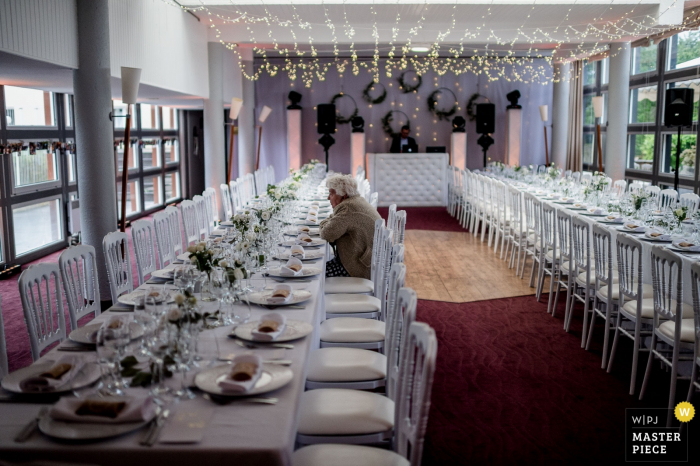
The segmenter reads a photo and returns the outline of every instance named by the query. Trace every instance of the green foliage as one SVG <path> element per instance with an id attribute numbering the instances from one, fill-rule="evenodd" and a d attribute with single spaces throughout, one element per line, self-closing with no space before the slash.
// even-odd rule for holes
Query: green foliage
<path id="1" fill-rule="evenodd" d="M 676 64 L 680 64 L 694 59 L 700 57 L 700 31 L 689 31 L 678 35 L 677 58 Z"/>
<path id="2" fill-rule="evenodd" d="M 636 73 L 641 73 L 656 70 L 657 54 L 657 45 L 652 46 L 639 48 L 640 52 Z"/>
<path id="3" fill-rule="evenodd" d="M 652 102 L 651 100 L 645 98 L 637 103 L 637 108 L 636 117 L 633 122 L 640 123 L 652 123 L 655 121 L 656 111 L 656 102 Z"/>

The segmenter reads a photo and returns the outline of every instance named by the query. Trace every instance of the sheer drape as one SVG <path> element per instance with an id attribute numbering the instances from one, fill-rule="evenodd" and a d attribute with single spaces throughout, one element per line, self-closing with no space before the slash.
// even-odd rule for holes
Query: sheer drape
<path id="1" fill-rule="evenodd" d="M 583 64 L 582 60 L 578 60 L 571 63 L 570 70 L 570 84 L 569 103 L 568 126 L 567 148 L 566 169 L 574 171 L 582 171 L 583 141 Z"/>

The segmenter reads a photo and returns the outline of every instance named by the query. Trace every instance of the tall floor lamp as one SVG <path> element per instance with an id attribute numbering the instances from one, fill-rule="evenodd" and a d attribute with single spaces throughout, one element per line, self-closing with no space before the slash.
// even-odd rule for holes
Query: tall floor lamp
<path id="1" fill-rule="evenodd" d="M 231 120 L 230 127 L 230 136 L 229 157 L 229 161 L 227 177 L 227 184 L 231 180 L 231 176 L 233 168 L 233 156 L 235 136 L 237 127 L 236 128 L 235 122 L 237 119 L 243 104 L 243 100 L 237 97 L 233 97 L 231 101 L 231 105 L 229 113 L 229 119 Z"/>
<path id="2" fill-rule="evenodd" d="M 542 122 L 544 123 L 544 138 L 545 148 L 546 162 L 546 166 L 549 166 L 550 162 L 549 161 L 548 140 L 547 135 L 547 128 L 546 123 L 548 119 L 548 105 L 540 105 L 539 108 Z"/>
<path id="3" fill-rule="evenodd" d="M 125 126 L 125 139 L 124 137 L 125 146 L 123 156 L 121 202 L 121 220 L 120 231 L 124 233 L 126 225 L 126 204 L 128 177 L 130 139 L 131 117 L 130 110 L 132 104 L 136 104 L 140 81 L 141 69 L 137 68 L 121 67 L 122 95 L 122 102 L 127 105 L 126 119 Z M 110 119 L 117 116 L 110 114 Z"/>
<path id="4" fill-rule="evenodd" d="M 255 168 L 256 172 L 259 168 L 260 156 L 261 145 L 262 131 L 262 125 L 269 116 L 272 110 L 269 106 L 265 105 L 260 112 L 258 119 L 258 121 L 260 124 L 258 127 L 259 134 L 258 135 L 258 141 Z"/>
<path id="5" fill-rule="evenodd" d="M 596 96 L 592 98 L 592 102 L 594 111 L 594 115 L 596 120 L 597 134 L 598 162 L 598 171 L 603 172 L 602 153 L 601 131 L 600 126 L 600 121 L 603 115 L 603 96 Z"/>

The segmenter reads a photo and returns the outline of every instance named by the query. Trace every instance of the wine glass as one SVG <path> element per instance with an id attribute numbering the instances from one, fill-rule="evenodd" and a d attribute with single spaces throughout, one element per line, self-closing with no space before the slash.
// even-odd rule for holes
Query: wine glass
<path id="1" fill-rule="evenodd" d="M 98 362 L 102 369 L 102 383 L 107 393 L 111 395 L 123 395 L 126 385 L 120 373 L 120 361 L 123 356 L 124 351 L 130 340 L 129 324 L 127 319 L 110 319 L 103 324 L 98 331 L 96 339 L 96 350 L 98 358 Z"/>

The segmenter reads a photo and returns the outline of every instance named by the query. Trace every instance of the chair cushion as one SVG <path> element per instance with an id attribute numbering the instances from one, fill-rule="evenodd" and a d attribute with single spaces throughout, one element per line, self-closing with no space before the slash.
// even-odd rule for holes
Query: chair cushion
<path id="1" fill-rule="evenodd" d="M 307 379 L 318 382 L 349 382 L 386 379 L 387 361 L 386 356 L 377 352 L 363 349 L 338 347 L 316 349 L 309 356 Z"/>
<path id="2" fill-rule="evenodd" d="M 358 313 L 375 312 L 381 310 L 381 301 L 377 298 L 373 296 L 361 294 L 347 294 L 343 293 L 330 295 L 325 298 L 326 313 Z"/>
<path id="3" fill-rule="evenodd" d="M 681 320 L 681 332 L 680 341 L 687 343 L 694 343 L 695 339 L 695 324 L 693 318 L 685 318 Z M 672 321 L 665 321 L 659 325 L 658 329 L 660 333 L 672 340 L 674 340 L 676 323 Z"/>
<path id="4" fill-rule="evenodd" d="M 643 295 L 643 299 L 653 298 L 653 286 L 648 284 L 643 284 L 643 289 L 642 293 Z M 608 286 L 602 286 L 597 293 L 598 297 L 607 300 Z M 619 300 L 619 286 L 614 284 L 611 291 L 612 300 Z"/>
<path id="5" fill-rule="evenodd" d="M 320 340 L 325 342 L 338 343 L 361 343 L 383 341 L 385 338 L 385 322 L 379 321 L 372 319 L 344 317 L 325 320 L 320 326 Z"/>
<path id="6" fill-rule="evenodd" d="M 385 432 L 394 428 L 394 402 L 385 396 L 363 391 L 346 389 L 318 389 L 304 392 L 301 396 L 299 423 L 297 433 L 304 435 L 358 435 Z"/>
<path id="7" fill-rule="evenodd" d="M 367 279 L 352 277 L 327 277 L 325 280 L 325 294 L 354 293 L 374 293 L 374 286 L 373 282 Z"/>
<path id="8" fill-rule="evenodd" d="M 580 273 L 577 277 L 577 281 L 581 283 L 586 283 L 586 273 L 585 271 Z M 588 284 L 590 285 L 594 285 L 595 283 L 595 273 L 593 268 L 591 268 L 590 276 L 589 279 Z M 613 282 L 614 284 L 619 282 L 619 278 L 618 273 L 617 271 L 613 271 Z"/>
<path id="9" fill-rule="evenodd" d="M 366 466 L 409 466 L 410 462 L 395 452 L 379 448 L 356 445 L 330 444 L 318 444 L 304 447 L 294 452 L 292 456 L 292 466 L 357 466 L 361 465 Z"/>
<path id="10" fill-rule="evenodd" d="M 642 310 L 641 312 L 642 318 L 649 319 L 654 318 L 654 299 L 653 298 L 642 299 Z M 637 303 L 635 299 L 624 304 L 622 309 L 631 315 L 636 317 Z M 682 308 L 683 316 L 692 318 L 693 314 L 693 309 L 691 305 L 683 303 Z M 675 315 L 676 306 L 677 300 L 671 300 L 671 312 Z"/>

